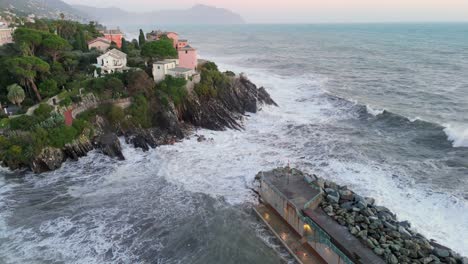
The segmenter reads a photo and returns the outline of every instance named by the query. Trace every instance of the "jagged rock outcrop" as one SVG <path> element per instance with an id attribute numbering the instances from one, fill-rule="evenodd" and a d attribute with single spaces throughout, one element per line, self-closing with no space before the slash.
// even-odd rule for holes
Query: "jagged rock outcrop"
<path id="1" fill-rule="evenodd" d="M 184 106 L 182 116 L 183 120 L 197 126 L 213 130 L 223 130 L 227 128 L 234 129 L 242 129 L 242 117 L 247 112 L 256 113 L 259 106 L 264 104 L 278 106 L 271 98 L 264 88 L 259 88 L 245 77 L 241 76 L 232 80 L 229 86 L 222 89 L 218 89 L 218 93 L 216 98 L 206 99 L 201 100 L 196 95 L 191 95 Z"/>
<path id="2" fill-rule="evenodd" d="M 122 148 L 119 139 L 115 133 L 105 133 L 96 138 L 94 144 L 96 148 L 102 151 L 102 153 L 113 158 L 116 158 L 120 160 L 124 160 L 125 158 L 122 152 Z"/>
<path id="3" fill-rule="evenodd" d="M 121 160 L 125 159 L 123 154 L 121 145 L 118 136 L 124 136 L 127 143 L 146 151 L 159 145 L 172 144 L 183 138 L 194 126 L 214 130 L 234 129 L 241 130 L 243 117 L 247 112 L 256 113 L 262 104 L 277 105 L 263 87 L 259 88 L 245 77 L 232 78 L 226 87 L 218 88 L 217 97 L 200 99 L 193 91 L 189 93 L 187 100 L 176 108 L 173 102 L 161 102 L 156 98 L 150 98 L 153 113 L 151 122 L 154 127 L 145 129 L 140 127 L 130 127 L 119 124 L 111 124 L 104 116 L 96 115 L 92 122 L 92 134 L 89 129 L 78 139 L 66 145 L 61 149 L 47 147 L 30 162 L 17 160 L 3 160 L 3 164 L 13 170 L 28 167 L 37 173 L 58 169 L 66 159 L 76 160 L 81 157 L 86 156 L 88 152 L 94 149 L 98 149 L 104 154 Z M 99 105 L 95 97 L 90 95 L 81 108 L 75 110 L 75 115 L 80 112 Z"/>
<path id="4" fill-rule="evenodd" d="M 173 135 L 180 139 L 184 137 L 184 133 L 183 131 L 182 124 L 179 122 L 178 113 L 173 103 L 168 101 L 168 106 L 159 110 L 154 116 L 153 124 L 155 124 L 157 128 L 161 130 Z"/>
<path id="5" fill-rule="evenodd" d="M 63 150 L 65 157 L 69 158 L 73 160 L 78 160 L 78 158 L 86 156 L 88 152 L 94 149 L 94 147 L 91 142 L 87 137 L 83 136 L 82 135 L 79 139 L 75 140 L 71 143 L 65 145 L 63 149 Z"/>
<path id="6" fill-rule="evenodd" d="M 40 173 L 55 170 L 59 168 L 65 159 L 64 153 L 61 149 L 57 148 L 49 147 L 45 147 L 41 152 L 31 163 L 30 168 L 35 173 Z"/>

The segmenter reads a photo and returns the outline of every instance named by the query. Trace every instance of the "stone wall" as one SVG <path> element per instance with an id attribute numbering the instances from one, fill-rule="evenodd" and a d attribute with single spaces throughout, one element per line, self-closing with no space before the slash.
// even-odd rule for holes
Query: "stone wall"
<path id="1" fill-rule="evenodd" d="M 347 227 L 351 234 L 360 239 L 365 245 L 373 250 L 376 254 L 380 256 L 388 263 L 396 264 L 399 263 L 419 263 L 423 264 L 434 263 L 451 263 L 468 264 L 468 259 L 461 256 L 448 248 L 441 245 L 432 240 L 428 240 L 422 235 L 411 229 L 411 224 L 406 221 L 398 221 L 397 216 L 385 207 L 376 205 L 373 198 L 363 197 L 350 190 L 345 186 L 340 186 L 333 182 L 318 178 L 317 181 L 326 194 L 326 198 L 322 201 L 321 206 L 326 213 L 340 224 Z"/>

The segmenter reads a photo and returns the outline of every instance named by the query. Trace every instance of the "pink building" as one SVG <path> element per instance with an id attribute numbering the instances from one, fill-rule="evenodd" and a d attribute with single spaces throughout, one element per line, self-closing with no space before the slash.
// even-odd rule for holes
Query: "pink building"
<path id="1" fill-rule="evenodd" d="M 180 39 L 182 40 L 179 40 L 177 44 L 177 48 L 176 49 L 178 50 L 188 45 L 188 41 L 184 39 Z"/>
<path id="2" fill-rule="evenodd" d="M 177 48 L 177 45 L 179 41 L 179 37 L 177 33 L 173 32 L 165 32 L 165 34 L 167 37 L 173 41 L 174 48 L 178 49 Z"/>
<path id="3" fill-rule="evenodd" d="M 122 41 L 124 34 L 119 30 L 121 29 L 118 29 L 114 30 L 106 30 L 101 32 L 104 36 L 104 38 L 112 42 L 115 42 L 118 48 L 121 48 L 122 46 Z"/>
<path id="4" fill-rule="evenodd" d="M 197 66 L 197 53 L 196 49 L 188 45 L 187 45 L 182 48 L 179 48 L 178 51 L 179 63 L 179 67 L 187 68 L 190 69 L 195 70 Z"/>
<path id="5" fill-rule="evenodd" d="M 88 42 L 88 46 L 89 50 L 93 49 L 94 48 L 102 52 L 106 52 L 109 48 L 112 42 L 107 39 L 102 37 L 99 37 L 95 39 Z"/>

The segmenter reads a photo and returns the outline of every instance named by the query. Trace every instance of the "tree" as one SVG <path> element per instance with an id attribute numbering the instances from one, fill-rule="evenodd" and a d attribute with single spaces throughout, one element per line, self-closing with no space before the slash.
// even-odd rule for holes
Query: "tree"
<path id="1" fill-rule="evenodd" d="M 48 79 L 39 84 L 39 91 L 41 95 L 42 96 L 47 97 L 51 97 L 59 93 L 60 91 L 55 80 L 51 79 Z"/>
<path id="2" fill-rule="evenodd" d="M 139 45 L 142 46 L 146 43 L 146 39 L 144 33 L 142 29 L 140 29 L 139 37 L 138 41 L 139 39 Z"/>
<path id="3" fill-rule="evenodd" d="M 64 51 L 71 49 L 71 47 L 69 43 L 64 39 L 54 34 L 49 34 L 42 42 L 42 46 L 47 54 L 51 57 L 52 61 L 52 62 L 56 62 L 63 54 Z"/>
<path id="4" fill-rule="evenodd" d="M 137 40 L 135 39 L 134 38 L 131 42 L 133 45 L 135 49 L 140 49 L 140 46 Z"/>
<path id="5" fill-rule="evenodd" d="M 9 101 L 16 105 L 21 106 L 21 101 L 22 103 L 25 98 L 25 93 L 22 87 L 17 84 L 13 84 L 7 87 L 8 93 L 7 97 Z"/>
<path id="6" fill-rule="evenodd" d="M 67 73 L 65 71 L 62 65 L 58 62 L 53 62 L 51 65 L 50 70 L 51 74 L 51 78 L 56 81 L 57 85 L 57 86 L 61 86 L 65 85 L 69 77 Z"/>
<path id="7" fill-rule="evenodd" d="M 128 45 L 129 43 L 124 39 L 126 38 L 122 38 L 122 42 L 121 51 L 127 54 L 129 53 L 129 49 Z"/>
<path id="8" fill-rule="evenodd" d="M 177 56 L 177 52 L 175 48 L 173 46 L 173 42 L 169 39 L 162 39 L 158 41 L 149 42 L 145 44 L 141 47 L 141 55 L 150 59 L 151 60 L 155 59 L 159 60 L 169 58 L 174 58 Z"/>
<path id="9" fill-rule="evenodd" d="M 88 46 L 85 35 L 83 31 L 84 30 L 79 30 L 80 39 L 81 43 L 82 51 L 86 52 L 89 51 Z"/>
<path id="10" fill-rule="evenodd" d="M 144 71 L 140 70 L 136 71 L 132 71 L 127 74 L 126 79 L 128 93 L 132 96 L 142 93 L 146 96 L 149 97 L 152 95 L 154 86 L 155 86 L 154 80 Z"/>
<path id="11" fill-rule="evenodd" d="M 118 49 L 117 43 L 113 41 L 111 41 L 111 43 L 109 47 L 110 50 L 114 49 Z"/>
<path id="12" fill-rule="evenodd" d="M 37 30 L 25 28 L 19 28 L 15 30 L 13 37 L 15 41 L 15 43 L 19 45 L 24 56 L 34 56 L 35 53 L 38 47 L 41 45 L 43 37 L 43 32 Z"/>
<path id="13" fill-rule="evenodd" d="M 78 32 L 77 31 L 74 37 L 74 39 L 73 46 L 74 50 L 78 50 L 82 51 L 84 49 L 83 44 L 82 35 Z"/>
<path id="14" fill-rule="evenodd" d="M 45 73 L 49 72 L 50 68 L 49 64 L 39 58 L 32 56 L 26 56 L 22 57 L 18 57 L 10 58 L 7 62 L 9 72 L 14 75 L 20 79 L 22 85 L 26 85 L 27 86 L 34 91 L 35 94 L 38 101 L 41 101 L 42 99 L 35 82 L 38 75 L 42 73 Z"/>

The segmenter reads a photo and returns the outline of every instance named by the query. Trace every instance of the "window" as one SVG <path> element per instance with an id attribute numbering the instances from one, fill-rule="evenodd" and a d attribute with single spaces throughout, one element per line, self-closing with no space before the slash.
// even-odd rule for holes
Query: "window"
<path id="1" fill-rule="evenodd" d="M 159 69 L 160 69 L 160 66 L 156 67 Z"/>

